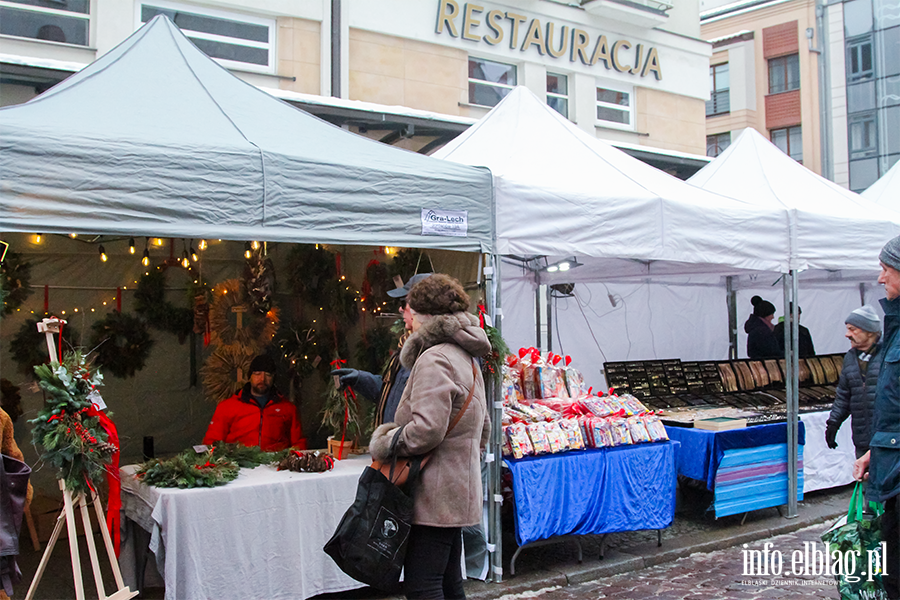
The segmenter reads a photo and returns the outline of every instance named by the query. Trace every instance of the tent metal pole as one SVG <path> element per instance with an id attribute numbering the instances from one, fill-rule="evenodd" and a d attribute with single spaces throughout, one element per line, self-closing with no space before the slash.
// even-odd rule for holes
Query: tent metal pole
<path id="1" fill-rule="evenodd" d="M 866 304 L 865 295 L 866 297 L 866 284 L 864 283 L 860 283 L 859 286 L 860 301 L 860 305 L 863 306 Z"/>
<path id="2" fill-rule="evenodd" d="M 783 289 L 784 314 L 790 321 L 785 324 L 784 331 L 786 403 L 787 451 L 787 473 L 788 479 L 787 518 L 793 518 L 797 516 L 797 452 L 796 405 L 794 399 L 799 380 L 798 375 L 798 363 L 795 363 L 795 351 L 793 341 L 796 337 L 792 335 L 793 327 L 790 322 L 791 307 L 796 304 L 793 296 L 795 289 L 795 271 L 791 270 L 782 277 Z"/>
<path id="3" fill-rule="evenodd" d="M 546 288 L 546 317 L 547 331 L 546 338 L 547 342 L 546 349 L 549 353 L 553 351 L 553 333 L 552 335 L 553 327 L 552 304 L 553 299 L 552 295 L 553 289 L 548 285 Z"/>
<path id="4" fill-rule="evenodd" d="M 791 335 L 792 373 L 794 378 L 790 400 L 787 408 L 788 424 L 788 457 L 789 493 L 787 518 L 794 518 L 798 517 L 797 500 L 799 480 L 798 476 L 799 434 L 799 293 L 799 282 L 798 273 L 794 270 L 791 277 L 792 291 L 791 295 L 793 300 L 791 307 L 790 323 Z"/>
<path id="5" fill-rule="evenodd" d="M 727 305 L 729 336 L 729 360 L 736 360 L 738 356 L 737 335 L 737 322 L 736 293 L 734 289 L 732 276 L 726 276 L 726 285 L 727 295 L 726 299 Z"/>
<path id="6" fill-rule="evenodd" d="M 499 584 L 502 580 L 502 527 L 500 509 L 502 500 L 501 487 L 502 433 L 502 408 L 501 379 L 498 373 L 487 392 L 488 405 L 491 417 L 491 435 L 485 459 L 488 467 L 488 488 L 487 492 L 488 508 L 488 544 L 490 567 L 488 579 Z M 486 301 L 493 325 L 502 335 L 502 313 L 500 297 L 500 271 L 501 263 L 499 255 L 491 254 L 490 265 L 484 268 Z"/>
<path id="7" fill-rule="evenodd" d="M 542 340 L 541 297 L 541 287 L 540 274 L 535 272 L 535 282 L 536 286 L 534 299 L 535 309 L 535 347 L 539 349 L 543 349 Z"/>

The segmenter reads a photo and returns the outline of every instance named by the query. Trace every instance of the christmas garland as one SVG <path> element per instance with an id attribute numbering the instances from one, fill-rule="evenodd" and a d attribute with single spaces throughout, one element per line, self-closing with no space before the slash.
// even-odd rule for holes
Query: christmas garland
<path id="1" fill-rule="evenodd" d="M 9 348 L 11 356 L 18 366 L 18 371 L 24 375 L 34 375 L 34 366 L 49 362 L 50 358 L 47 351 L 44 334 L 37 330 L 38 319 L 26 319 L 10 342 Z M 79 344 L 74 328 L 63 327 L 62 338 L 59 342 L 63 347 L 76 348 Z"/>
<path id="2" fill-rule="evenodd" d="M 215 442 L 206 451 L 198 453 L 192 449 L 185 450 L 171 459 L 164 460 L 152 459 L 142 464 L 134 475 L 144 483 L 158 487 L 183 488 L 214 487 L 227 484 L 238 476 L 240 468 L 252 468 L 281 461 L 286 452 L 262 452 L 259 447 L 246 447 L 239 444 L 227 444 L 223 442 Z"/>
<path id="3" fill-rule="evenodd" d="M 183 342 L 187 336 L 194 328 L 194 316 L 193 309 L 187 307 L 181 308 L 165 300 L 167 272 L 168 264 L 163 264 L 143 275 L 139 280 L 137 289 L 134 295 L 135 301 L 135 312 L 140 315 L 155 329 L 172 333 L 178 336 L 179 342 Z M 195 278 L 193 271 L 188 272 Z"/>
<path id="4" fill-rule="evenodd" d="M 151 338 L 146 323 L 137 317 L 116 311 L 112 311 L 105 318 L 93 323 L 90 346 L 94 348 L 95 361 L 112 375 L 123 379 L 134 376 L 136 372 L 143 368 L 154 342 Z"/>
<path id="5" fill-rule="evenodd" d="M 96 483 L 112 462 L 112 456 L 118 448 L 108 441 L 108 435 L 101 423 L 101 416 L 93 407 L 87 396 L 97 387 L 103 385 L 102 375 L 96 370 L 88 366 L 84 357 L 80 352 L 69 352 L 65 356 L 62 364 L 55 362 L 34 367 L 39 385 L 47 394 L 44 406 L 35 419 L 29 421 L 33 426 L 33 441 L 44 448 L 42 459 L 57 469 L 57 478 L 64 480 L 66 489 L 79 493 L 89 493 L 96 489 Z"/>
<path id="6" fill-rule="evenodd" d="M 249 375 L 249 365 L 257 352 L 252 348 L 244 347 L 237 344 L 219 346 L 210 354 L 200 372 L 205 393 L 207 399 L 215 402 L 219 402 L 233 395 L 243 387 L 245 380 Z"/>
<path id="7" fill-rule="evenodd" d="M 32 292 L 30 285 L 31 267 L 30 263 L 23 261 L 18 253 L 8 252 L 0 267 L 0 289 L 2 289 L 2 315 L 8 315 L 18 310 Z"/>
<path id="8" fill-rule="evenodd" d="M 216 285 L 213 292 L 213 300 L 209 310 L 209 319 L 213 343 L 222 346 L 237 344 L 249 348 L 251 352 L 257 352 L 268 345 L 278 330 L 279 316 L 279 308 L 271 308 L 264 315 L 249 310 L 243 314 L 241 329 L 231 323 L 232 309 L 236 307 L 248 307 L 251 303 L 239 279 L 230 279 Z"/>

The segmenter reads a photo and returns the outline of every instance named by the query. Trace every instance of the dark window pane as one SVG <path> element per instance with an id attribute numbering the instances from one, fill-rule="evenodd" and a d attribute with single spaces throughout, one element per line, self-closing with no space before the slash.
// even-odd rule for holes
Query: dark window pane
<path id="1" fill-rule="evenodd" d="M 797 54 L 786 57 L 787 79 L 786 86 L 787 84 L 787 90 L 792 90 L 799 89 L 800 83 L 800 79 L 799 58 Z"/>
<path id="2" fill-rule="evenodd" d="M 60 16 L 2 7 L 0 7 L 0 34 L 88 46 L 88 37 L 89 19 Z"/>
<path id="3" fill-rule="evenodd" d="M 54 9 L 58 10 L 85 14 L 89 14 L 90 0 L 7 0 L 13 3 Z"/>
<path id="4" fill-rule="evenodd" d="M 871 44 L 863 44 L 860 49 L 860 67 L 862 71 L 872 71 L 872 49 Z"/>
<path id="5" fill-rule="evenodd" d="M 189 38 L 196 46 L 210 57 L 215 58 L 233 61 L 267 66 L 269 54 L 267 49 L 256 48 L 206 40 L 193 38 Z"/>
<path id="6" fill-rule="evenodd" d="M 195 14 L 178 10 L 166 9 L 145 5 L 143 5 L 141 17 L 143 22 L 148 21 L 158 14 L 166 14 L 180 29 L 231 37 L 241 39 L 267 43 L 269 39 L 269 30 L 267 26 Z"/>
<path id="7" fill-rule="evenodd" d="M 878 161 L 875 157 L 870 159 L 850 161 L 850 187 L 852 191 L 859 192 L 863 191 L 878 179 Z"/>
<path id="8" fill-rule="evenodd" d="M 730 132 L 707 136 L 707 156 L 715 157 L 722 153 L 731 143 L 730 136 Z"/>
<path id="9" fill-rule="evenodd" d="M 872 30 L 872 5 L 871 0 L 852 0 L 843 4 L 844 12 L 844 19 L 845 37 L 851 37 L 867 33 Z"/>
<path id="10" fill-rule="evenodd" d="M 484 106 L 494 106 L 500 102 L 511 90 L 509 88 L 505 88 L 484 84 L 476 83 L 469 81 L 469 103 Z"/>
<path id="11" fill-rule="evenodd" d="M 558 112 L 564 117 L 568 118 L 567 104 L 567 100 L 562 98 L 554 97 L 547 97 L 547 104 L 552 108 Z"/>
<path id="12" fill-rule="evenodd" d="M 559 75 L 551 73 L 547 73 L 547 92 L 560 94 L 561 95 L 567 95 L 567 76 L 563 75 Z"/>
<path id="13" fill-rule="evenodd" d="M 629 106 L 629 93 L 602 88 L 597 88 L 597 101 L 611 104 L 615 104 L 623 106 Z"/>
<path id="14" fill-rule="evenodd" d="M 878 74 L 878 76 L 890 76 L 900 74 L 900 27 L 893 27 L 877 34 L 879 42 L 878 53 L 882 60 L 880 65 L 883 69 Z M 900 7 L 900 1 L 896 4 Z M 900 18 L 896 21 L 900 23 Z"/>
<path id="15" fill-rule="evenodd" d="M 848 43 L 848 66 L 847 79 L 850 81 L 868 78 L 873 75 L 873 65 L 872 42 L 871 38 L 867 38 Z"/>
<path id="16" fill-rule="evenodd" d="M 609 108 L 601 106 L 597 106 L 597 116 L 598 120 L 626 124 L 630 124 L 630 113 L 626 111 Z"/>
<path id="17" fill-rule="evenodd" d="M 779 93 L 785 91 L 785 71 L 786 67 L 782 59 L 771 59 L 769 62 L 769 93 Z"/>
<path id="18" fill-rule="evenodd" d="M 469 78 L 507 85 L 516 86 L 516 66 L 480 59 L 470 57 L 468 65 L 469 67 Z"/>
<path id="19" fill-rule="evenodd" d="M 802 162 L 803 158 L 802 139 L 802 131 L 801 127 L 791 127 L 789 130 L 789 138 L 790 150 L 789 155 L 796 160 Z"/>
<path id="20" fill-rule="evenodd" d="M 870 81 L 861 84 L 851 85 L 847 85 L 847 97 L 848 113 L 855 113 L 875 109 L 875 81 Z"/>

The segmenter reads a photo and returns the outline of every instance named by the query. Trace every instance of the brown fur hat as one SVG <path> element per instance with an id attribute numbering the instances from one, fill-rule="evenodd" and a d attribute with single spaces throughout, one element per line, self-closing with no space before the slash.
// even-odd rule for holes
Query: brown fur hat
<path id="1" fill-rule="evenodd" d="M 409 292 L 407 299 L 409 306 L 418 313 L 429 315 L 441 315 L 467 311 L 469 306 L 470 298 L 458 280 L 444 274 L 433 274 L 414 285 Z"/>

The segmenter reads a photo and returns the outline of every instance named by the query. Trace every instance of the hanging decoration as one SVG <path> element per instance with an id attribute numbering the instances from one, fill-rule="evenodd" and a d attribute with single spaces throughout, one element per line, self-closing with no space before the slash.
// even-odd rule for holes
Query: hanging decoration
<path id="1" fill-rule="evenodd" d="M 32 292 L 30 285 L 31 273 L 31 266 L 29 262 L 23 260 L 18 253 L 10 251 L 0 264 L 0 296 L 2 296 L 2 315 L 8 315 L 19 309 Z"/>
<path id="2" fill-rule="evenodd" d="M 230 279 L 216 285 L 213 291 L 213 299 L 209 312 L 209 317 L 212 341 L 216 345 L 238 344 L 249 348 L 253 351 L 259 351 L 270 343 L 278 329 L 279 317 L 279 309 L 272 307 L 264 315 L 250 310 L 250 301 L 239 279 Z"/>
<path id="3" fill-rule="evenodd" d="M 276 282 L 274 266 L 270 258 L 262 255 L 260 250 L 251 254 L 251 258 L 246 261 L 243 277 L 245 284 L 251 310 L 263 314 L 269 312 L 273 307 L 273 296 L 275 292 Z"/>
<path id="4" fill-rule="evenodd" d="M 430 256 L 424 251 L 417 249 L 402 249 L 397 252 L 392 261 L 390 266 L 389 273 L 391 278 L 401 277 L 404 283 L 416 274 L 433 272 L 432 262 Z"/>
<path id="5" fill-rule="evenodd" d="M 209 295 L 206 290 L 199 289 L 195 291 L 193 299 L 193 333 L 203 335 L 204 347 L 209 345 L 211 341 L 211 329 L 209 319 L 210 304 L 209 303 Z"/>
<path id="6" fill-rule="evenodd" d="M 361 289 L 361 302 L 364 310 L 369 313 L 375 315 L 383 311 L 391 300 L 386 292 L 395 287 L 392 283 L 388 275 L 388 270 L 386 266 L 378 261 L 373 259 L 368 264 L 365 271 L 365 277 Z"/>
<path id="7" fill-rule="evenodd" d="M 293 247 L 288 254 L 286 264 L 287 275 L 293 293 L 308 304 L 316 306 L 323 306 L 329 298 L 328 284 L 338 278 L 335 254 L 327 250 L 321 245 L 299 244 Z"/>
<path id="8" fill-rule="evenodd" d="M 200 374 L 206 398 L 214 402 L 219 402 L 233 395 L 242 388 L 249 374 L 250 363 L 257 353 L 255 349 L 237 344 L 231 344 L 216 347 L 200 370 Z"/>
<path id="9" fill-rule="evenodd" d="M 42 460 L 56 468 L 57 478 L 64 481 L 66 489 L 76 493 L 91 494 L 111 463 L 118 448 L 109 439 L 109 435 L 101 422 L 106 417 L 96 410 L 88 397 L 94 389 L 104 384 L 99 371 L 88 365 L 83 354 L 76 351 L 66 353 L 62 363 L 54 362 L 48 365 L 40 365 L 34 368 L 39 385 L 46 393 L 45 404 L 35 419 L 31 420 L 34 444 L 43 447 Z"/>
<path id="10" fill-rule="evenodd" d="M 0 378 L 0 406 L 9 416 L 13 422 L 17 421 L 18 417 L 22 415 L 20 388 L 12 383 L 9 379 Z"/>
<path id="11" fill-rule="evenodd" d="M 273 341 L 273 346 L 276 352 L 280 356 L 282 364 L 287 366 L 289 377 L 303 379 L 311 375 L 320 363 L 325 362 L 321 353 L 323 346 L 319 346 L 319 335 L 311 325 L 297 322 L 283 323 Z"/>
<path id="12" fill-rule="evenodd" d="M 150 336 L 146 323 L 138 317 L 112 310 L 105 318 L 93 323 L 90 345 L 94 350 L 95 362 L 116 377 L 125 379 L 133 376 L 144 367 L 154 342 Z"/>
<path id="13" fill-rule="evenodd" d="M 26 319 L 10 342 L 9 348 L 11 356 L 16 363 L 20 373 L 27 376 L 34 376 L 34 366 L 46 363 L 50 360 L 44 340 L 44 335 L 38 331 L 36 326 L 39 320 L 33 319 Z M 65 348 L 74 348 L 80 344 L 76 330 L 72 328 L 64 328 L 60 344 Z"/>
<path id="14" fill-rule="evenodd" d="M 184 307 L 178 307 L 165 299 L 168 263 L 163 263 L 145 274 L 139 280 L 137 289 L 134 295 L 135 307 L 135 312 L 144 318 L 155 329 L 172 333 L 178 336 L 179 343 L 183 343 L 194 327 L 194 316 L 192 308 Z M 187 270 L 193 280 L 198 280 L 198 276 L 190 266 Z"/>

